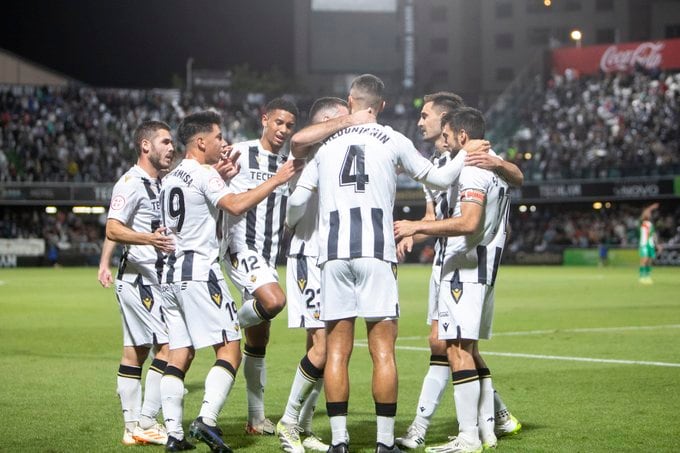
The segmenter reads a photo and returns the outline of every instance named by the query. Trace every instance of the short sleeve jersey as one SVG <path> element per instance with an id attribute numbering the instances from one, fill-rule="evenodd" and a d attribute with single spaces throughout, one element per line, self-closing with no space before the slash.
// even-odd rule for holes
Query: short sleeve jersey
<path id="1" fill-rule="evenodd" d="M 163 282 L 170 283 L 180 281 L 207 281 L 211 270 L 222 280 L 222 274 L 218 261 L 219 247 L 217 236 L 218 201 L 224 196 L 231 192 L 229 188 L 215 169 L 208 165 L 202 165 L 192 159 L 185 159 L 163 179 L 163 189 L 161 194 L 163 223 L 175 240 L 175 251 L 167 257 Z"/>
<path id="2" fill-rule="evenodd" d="M 141 167 L 135 165 L 122 176 L 114 186 L 108 215 L 108 219 L 114 219 L 118 221 L 137 232 L 153 232 L 161 225 L 161 215 L 159 195 L 160 191 L 160 180 L 149 176 Z M 150 245 L 126 245 L 125 250 L 119 268 L 117 278 L 129 282 L 134 282 L 141 276 L 143 283 L 147 285 L 159 283 L 163 267 L 163 254 Z"/>
<path id="3" fill-rule="evenodd" d="M 342 129 L 324 141 L 312 162 L 308 164 L 297 184 L 311 190 L 318 189 L 319 203 L 319 265 L 329 260 L 365 257 L 371 257 L 390 262 L 396 262 L 396 250 L 393 233 L 393 208 L 396 189 L 397 166 L 401 166 L 414 179 L 422 179 L 432 167 L 431 162 L 420 155 L 409 139 L 389 127 L 372 123 Z"/>
<path id="4" fill-rule="evenodd" d="M 275 266 L 278 257 L 284 223 L 288 192 L 288 184 L 283 184 L 278 187 L 261 202 L 240 216 L 225 215 L 225 232 L 222 247 L 222 252 L 234 253 L 249 250 L 255 251 L 265 259 L 271 266 Z M 230 183 L 231 190 L 235 193 L 241 193 L 256 187 L 273 176 L 285 162 L 288 157 L 284 154 L 276 154 L 262 148 L 259 139 L 245 142 L 234 145 L 234 149 L 241 152 L 239 163 L 241 168 L 239 173 L 231 179 Z"/>
<path id="5" fill-rule="evenodd" d="M 502 253 L 509 206 L 509 185 L 494 173 L 480 168 L 465 166 L 462 171 L 457 184 L 450 188 L 448 194 L 449 205 L 453 207 L 452 217 L 461 216 L 461 203 L 476 203 L 483 206 L 482 224 L 478 231 L 470 235 L 447 237 L 442 268 L 442 280 L 451 280 L 456 271 L 461 282 L 476 282 L 493 286 Z"/>

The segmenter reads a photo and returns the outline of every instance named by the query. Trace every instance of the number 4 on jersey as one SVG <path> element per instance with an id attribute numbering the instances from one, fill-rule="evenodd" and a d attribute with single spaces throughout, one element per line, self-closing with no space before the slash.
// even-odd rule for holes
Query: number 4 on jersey
<path id="1" fill-rule="evenodd" d="M 365 172 L 364 149 L 364 145 L 350 145 L 344 159 L 340 176 L 340 186 L 354 185 L 356 192 L 364 192 L 366 184 L 369 182 L 369 177 Z"/>

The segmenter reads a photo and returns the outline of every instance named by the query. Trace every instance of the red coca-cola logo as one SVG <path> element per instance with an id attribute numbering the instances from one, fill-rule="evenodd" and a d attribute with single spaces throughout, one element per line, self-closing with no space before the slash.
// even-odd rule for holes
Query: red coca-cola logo
<path id="1" fill-rule="evenodd" d="M 600 67 L 603 72 L 626 71 L 633 69 L 637 65 L 647 68 L 652 68 L 659 67 L 663 61 L 662 51 L 664 47 L 664 42 L 644 42 L 634 48 L 626 49 L 620 49 L 615 45 L 607 47 L 600 60 Z"/>

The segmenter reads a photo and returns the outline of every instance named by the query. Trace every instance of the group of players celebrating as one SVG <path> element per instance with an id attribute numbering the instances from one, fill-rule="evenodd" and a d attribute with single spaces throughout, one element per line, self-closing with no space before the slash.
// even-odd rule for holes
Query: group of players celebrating
<path id="1" fill-rule="evenodd" d="M 123 444 L 163 444 L 168 452 L 195 449 L 188 436 L 207 444 L 213 452 L 231 452 L 217 423 L 242 361 L 248 399 L 247 434 L 278 435 L 283 451 L 297 453 L 308 451 L 348 452 L 350 441 L 347 425 L 350 362 L 356 317 L 364 317 L 373 367 L 372 386 L 377 421 L 376 452 L 395 452 L 424 445 L 426 432 L 452 373 L 459 434 L 446 444 L 426 449 L 433 452 L 477 452 L 497 446 L 497 436 L 517 433 L 522 428 L 493 389 L 490 372 L 479 351 L 478 339 L 490 337 L 495 281 L 506 236 L 510 186 L 523 183 L 520 169 L 496 156 L 484 139 L 485 124 L 481 112 L 465 106 L 460 96 L 445 91 L 426 96 L 418 124 L 425 140 L 434 144 L 437 151 L 431 160 L 422 157 L 408 138 L 376 121 L 384 106 L 382 80 L 368 73 L 353 80 L 347 101 L 330 97 L 318 99 L 309 112 L 310 125 L 294 134 L 298 112 L 294 103 L 277 98 L 264 107 L 261 138 L 229 146 L 223 137 L 221 115 L 209 110 L 190 114 L 181 121 L 175 134 L 186 153 L 177 164 L 171 127 L 161 121 L 145 121 L 133 134 L 139 160 L 114 186 L 98 278 L 105 287 L 114 283 L 108 266 L 116 243 L 126 244 L 114 284 L 123 319 L 124 344 L 117 384 L 125 422 Z M 395 353 L 398 319 L 397 261 L 418 241 L 428 236 L 439 238 L 430 284 L 428 319 L 432 354 L 413 422 L 403 437 L 394 438 L 398 380 Z M 306 352 L 299 362 L 284 413 L 276 425 L 265 416 L 266 353 L 271 320 L 287 306 L 289 327 L 307 329 Z M 216 361 L 206 376 L 202 406 L 186 437 L 183 427 L 184 380 L 197 348 L 213 347 Z M 397 174 L 402 171 L 426 185 L 427 212 L 421 221 L 392 221 Z M 323 387 L 332 436 L 328 445 L 312 432 L 312 413 Z M 287 227 L 292 233 L 287 260 L 286 292 L 280 287 L 275 266 Z M 238 309 L 225 284 L 222 266 L 240 293 L 242 303 Z M 155 353 L 141 393 L 142 366 L 152 348 Z M 290 156 L 282 152 L 290 139 Z M 163 424 L 156 419 L 162 408 Z"/>

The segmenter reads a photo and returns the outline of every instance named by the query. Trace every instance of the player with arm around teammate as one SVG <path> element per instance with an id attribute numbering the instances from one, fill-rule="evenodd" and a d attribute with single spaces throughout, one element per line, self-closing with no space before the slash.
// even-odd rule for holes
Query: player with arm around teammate
<path id="1" fill-rule="evenodd" d="M 490 337 L 493 312 L 494 285 L 504 244 L 509 202 L 508 193 L 509 185 L 494 173 L 475 167 L 464 167 L 458 183 L 449 189 L 448 199 L 451 206 L 455 206 L 452 217 L 443 220 L 412 222 L 405 221 L 395 222 L 395 234 L 399 237 L 420 234 L 448 236 L 442 266 L 442 277 L 439 295 L 439 338 L 447 341 L 447 354 L 451 366 L 459 434 L 447 444 L 425 449 L 429 452 L 465 453 L 482 451 L 483 447 L 492 448 L 497 444 L 494 429 L 494 393 L 489 370 L 478 349 L 478 339 Z M 469 138 L 482 138 L 484 131 L 484 119 L 476 109 L 465 108 L 445 117 L 443 133 L 451 150 L 461 149 Z"/>
<path id="2" fill-rule="evenodd" d="M 427 431 L 449 381 L 449 364 L 446 354 L 446 341 L 438 339 L 438 297 L 441 273 L 441 247 L 446 238 L 436 237 L 435 253 L 429 285 L 427 321 L 430 326 L 429 344 L 431 353 L 428 371 L 424 379 L 416 408 L 416 416 L 403 436 L 396 439 L 397 444 L 404 448 L 418 448 L 424 444 Z M 442 117 L 466 106 L 461 97 L 451 92 L 438 92 L 425 96 L 418 125 L 425 141 L 434 144 L 435 153 L 432 157 L 433 163 L 438 166 L 446 164 L 451 158 L 451 152 L 446 147 L 442 133 Z M 468 152 L 465 165 L 475 165 L 498 173 L 513 185 L 521 185 L 523 181 L 523 174 L 514 164 L 506 162 L 491 153 Z M 435 190 L 423 185 L 426 199 L 426 212 L 423 221 L 441 220 L 448 216 L 449 207 L 446 190 Z M 521 428 L 521 424 L 508 411 L 499 394 L 495 393 L 494 403 L 498 421 L 497 430 L 498 434 L 516 434 Z M 426 239 L 426 234 L 403 237 L 397 244 L 397 254 L 400 260 L 411 250 L 414 243 Z M 472 144 L 468 142 L 465 147 L 472 152 Z"/>
<path id="3" fill-rule="evenodd" d="M 162 405 L 168 436 L 167 451 L 180 451 L 196 448 L 185 438 L 182 423 L 183 416 L 184 378 L 192 362 L 195 350 L 212 346 L 216 359 L 205 380 L 205 391 L 199 415 L 190 425 L 190 435 L 207 444 L 213 452 L 232 452 L 223 439 L 217 419 L 231 389 L 241 360 L 240 341 L 241 335 L 235 303 L 228 292 L 219 264 L 219 244 L 216 232 L 219 209 L 235 215 L 243 213 L 266 197 L 272 189 L 286 183 L 300 167 L 299 163 L 289 162 L 267 181 L 259 187 L 244 193 L 235 193 L 213 166 L 231 152 L 222 136 L 220 115 L 209 110 L 189 115 L 183 119 L 178 129 L 178 137 L 186 148 L 186 157 L 165 177 L 161 200 L 164 226 L 175 241 L 175 250 L 167 257 L 163 277 L 163 310 L 169 333 L 169 359 L 161 384 Z M 223 174 L 229 176 L 239 170 L 238 166 L 233 162 L 232 172 L 227 171 Z"/>
<path id="4" fill-rule="evenodd" d="M 348 364 L 353 347 L 355 319 L 360 316 L 365 319 L 368 335 L 369 350 L 373 363 L 373 391 L 377 420 L 376 452 L 400 451 L 394 443 L 394 420 L 397 397 L 397 376 L 394 352 L 399 311 L 396 277 L 396 248 L 392 231 L 392 214 L 396 185 L 397 167 L 401 166 L 411 176 L 439 187 L 447 187 L 461 171 L 465 154 L 438 169 L 418 153 L 410 140 L 388 127 L 371 122 L 342 129 L 326 138 L 314 158 L 306 167 L 289 201 L 288 220 L 292 226 L 304 215 L 306 202 L 316 190 L 319 195 L 319 257 L 322 291 L 321 318 L 326 324 L 326 364 L 324 375 L 327 409 L 331 424 L 332 444 L 329 452 L 348 451 L 347 415 L 349 394 Z M 349 102 L 350 112 L 370 108 L 378 114 L 384 107 L 382 81 L 374 75 L 366 74 L 355 78 L 350 89 Z"/>
<path id="5" fill-rule="evenodd" d="M 160 275 L 162 271 L 164 254 L 173 251 L 173 239 L 163 234 L 159 198 L 161 173 L 169 169 L 174 159 L 174 147 L 170 127 L 165 123 L 158 121 L 145 121 L 136 128 L 133 139 L 138 156 L 137 163 L 121 177 L 114 187 L 106 225 L 106 238 L 103 243 L 97 280 L 106 288 L 114 283 L 123 322 L 123 355 L 118 369 L 117 390 L 121 402 L 125 427 L 122 443 L 126 445 L 143 444 L 165 444 L 167 440 L 166 429 L 155 420 L 161 408 L 160 381 L 167 363 L 168 349 L 168 337 L 161 313 Z M 112 277 L 109 265 L 117 242 L 126 245 L 115 281 Z M 142 365 L 153 347 L 154 358 L 147 372 L 142 399 Z"/>
<path id="6" fill-rule="evenodd" d="M 318 201 L 314 195 L 308 203 L 305 215 L 295 226 L 291 239 L 287 264 L 287 300 L 289 328 L 305 328 L 307 332 L 307 352 L 299 364 L 283 416 L 277 425 L 277 432 L 283 449 L 288 452 L 327 451 L 328 447 L 310 431 L 314 409 L 323 385 L 323 372 L 326 358 L 325 353 L 326 337 L 323 323 L 320 319 L 320 296 L 322 289 L 320 283 L 320 270 L 317 265 L 318 251 Z M 375 117 L 368 111 L 360 111 L 350 116 L 346 101 L 333 97 L 325 97 L 315 101 L 310 110 L 310 121 L 312 125 L 295 134 L 291 140 L 291 152 L 294 156 L 310 158 L 309 153 L 317 148 L 317 143 L 332 133 L 352 124 L 362 124 Z"/>

